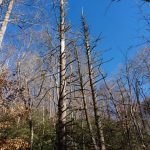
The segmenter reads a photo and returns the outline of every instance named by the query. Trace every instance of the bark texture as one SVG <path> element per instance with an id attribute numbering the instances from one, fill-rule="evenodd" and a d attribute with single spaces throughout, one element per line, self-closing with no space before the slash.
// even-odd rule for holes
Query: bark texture
<path id="1" fill-rule="evenodd" d="M 60 89 L 59 93 L 58 110 L 58 129 L 57 133 L 58 139 L 58 144 L 57 146 L 58 150 L 66 150 L 66 97 L 65 99 L 66 92 L 66 81 L 65 77 L 66 71 L 66 62 L 65 45 L 65 2 L 64 0 L 60 0 Z"/>
<path id="2" fill-rule="evenodd" d="M 6 12 L 4 19 L 2 23 L 2 25 L 0 31 L 0 50 L 2 48 L 2 44 L 4 36 L 6 31 L 7 25 L 9 21 L 11 13 L 13 8 L 14 2 L 14 0 L 10 0 L 7 11 Z M 1 2 L 2 4 L 2 1 Z"/>
<path id="3" fill-rule="evenodd" d="M 93 104 L 94 114 L 95 122 L 97 133 L 98 141 L 99 149 L 104 150 L 106 150 L 104 138 L 103 132 L 102 125 L 100 118 L 100 116 L 98 110 L 97 98 L 96 91 L 94 85 L 93 70 L 92 65 L 91 54 L 91 50 L 89 42 L 89 37 L 88 28 L 86 24 L 85 19 L 82 13 L 82 23 L 84 35 L 84 44 L 86 51 L 87 60 L 88 70 L 89 80 L 91 91 L 92 98 Z"/>

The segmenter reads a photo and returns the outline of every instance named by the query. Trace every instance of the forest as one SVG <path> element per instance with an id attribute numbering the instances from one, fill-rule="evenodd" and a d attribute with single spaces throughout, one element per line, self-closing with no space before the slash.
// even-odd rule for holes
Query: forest
<path id="1" fill-rule="evenodd" d="M 150 150 L 150 48 L 149 40 L 147 36 L 143 37 L 145 41 L 131 58 L 125 55 L 123 64 L 118 67 L 115 73 L 109 73 L 105 72 L 105 67 L 107 63 L 111 63 L 111 58 L 104 58 L 105 53 L 114 53 L 106 49 L 99 50 L 98 45 L 103 45 L 103 33 L 94 37 L 90 31 L 91 24 L 88 24 L 88 17 L 86 17 L 86 9 L 82 8 L 80 15 L 80 27 L 76 30 L 73 23 L 69 20 L 69 13 L 68 9 L 72 9 L 69 5 L 70 1 L 64 0 L 0 0 L 0 150 Z M 143 18 L 146 24 L 143 28 L 149 32 L 150 24 L 150 13 L 144 12 Z M 137 0 L 140 6 L 150 8 L 150 0 Z M 110 0 L 110 8 L 124 0 Z M 93 0 L 92 3 L 98 3 Z"/>

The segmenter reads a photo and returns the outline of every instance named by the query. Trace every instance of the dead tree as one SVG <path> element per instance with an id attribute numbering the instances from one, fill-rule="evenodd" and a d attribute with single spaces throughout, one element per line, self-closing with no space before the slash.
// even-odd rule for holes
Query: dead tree
<path id="1" fill-rule="evenodd" d="M 57 137 L 58 142 L 57 149 L 60 150 L 65 150 L 66 148 L 66 115 L 66 97 L 65 99 L 66 91 L 66 81 L 65 77 L 66 71 L 66 62 L 65 45 L 65 0 L 60 0 L 60 31 L 59 35 L 60 39 L 60 71 L 59 69 L 60 75 L 59 73 L 60 79 L 60 84 L 58 106 L 58 122 Z"/>
<path id="2" fill-rule="evenodd" d="M 88 72 L 90 87 L 92 98 L 94 113 L 95 122 L 97 133 L 99 149 L 104 150 L 106 150 L 105 142 L 104 140 L 104 136 L 103 132 L 102 125 L 100 118 L 99 111 L 98 113 L 98 108 L 97 99 L 96 90 L 94 86 L 93 70 L 91 56 L 91 49 L 89 39 L 89 34 L 87 25 L 85 21 L 85 19 L 83 13 L 82 14 L 82 22 L 84 37 L 84 45 L 85 47 L 87 60 Z"/>
<path id="3" fill-rule="evenodd" d="M 2 47 L 2 42 L 6 31 L 7 25 L 9 21 L 11 13 L 13 8 L 14 2 L 14 0 L 10 0 L 6 13 L 3 21 L 0 29 L 0 50 Z"/>
<path id="4" fill-rule="evenodd" d="M 92 144 L 94 145 L 94 149 L 97 150 L 98 150 L 98 148 L 93 134 L 92 127 L 88 113 L 88 111 L 86 99 L 84 88 L 83 77 L 81 70 L 81 66 L 78 54 L 78 50 L 76 48 L 75 54 L 77 61 L 77 68 L 79 77 L 79 81 L 80 87 L 82 89 L 80 89 L 82 97 L 83 104 L 83 108 L 85 113 L 85 116 L 89 132 L 90 136 L 91 136 Z"/>
<path id="5" fill-rule="evenodd" d="M 0 5 L 2 5 L 3 1 L 4 0 L 0 0 Z"/>

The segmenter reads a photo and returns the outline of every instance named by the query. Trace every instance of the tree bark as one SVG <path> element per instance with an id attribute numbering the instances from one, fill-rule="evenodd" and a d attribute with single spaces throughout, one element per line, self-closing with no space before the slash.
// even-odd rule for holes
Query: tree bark
<path id="1" fill-rule="evenodd" d="M 4 0 L 0 0 L 0 5 L 2 5 L 3 1 Z"/>
<path id="2" fill-rule="evenodd" d="M 88 113 L 87 104 L 85 94 L 84 92 L 83 79 L 81 71 L 81 67 L 80 62 L 78 56 L 78 52 L 76 49 L 76 56 L 78 67 L 79 80 L 80 84 L 82 98 L 83 102 L 83 106 L 85 114 L 87 124 L 90 136 L 91 136 L 92 143 L 94 147 L 95 150 L 98 150 L 98 148 L 93 134 L 92 127 Z"/>
<path id="3" fill-rule="evenodd" d="M 10 18 L 11 13 L 13 8 L 14 2 L 14 0 L 10 0 L 7 11 L 5 15 L 5 17 L 2 23 L 2 25 L 0 31 L 0 50 L 2 47 L 2 43 L 6 30 L 8 22 Z"/>
<path id="4" fill-rule="evenodd" d="M 65 45 L 65 2 L 64 0 L 60 0 L 60 89 L 59 93 L 58 108 L 58 132 L 57 130 L 58 142 L 57 149 L 60 150 L 66 150 L 66 97 L 65 99 L 66 91 L 66 81 L 65 77 L 66 71 L 66 62 Z"/>
<path id="5" fill-rule="evenodd" d="M 90 85 L 92 97 L 93 105 L 94 112 L 95 124 L 96 126 L 98 139 L 99 149 L 104 150 L 106 150 L 104 138 L 103 132 L 102 125 L 98 111 L 97 97 L 95 88 L 93 82 L 94 84 L 93 77 L 93 73 L 92 69 L 93 71 L 91 60 L 91 51 L 89 41 L 89 37 L 88 28 L 85 21 L 83 14 L 82 15 L 82 23 L 84 34 L 84 43 L 86 51 L 87 60 L 88 68 L 88 72 Z"/>

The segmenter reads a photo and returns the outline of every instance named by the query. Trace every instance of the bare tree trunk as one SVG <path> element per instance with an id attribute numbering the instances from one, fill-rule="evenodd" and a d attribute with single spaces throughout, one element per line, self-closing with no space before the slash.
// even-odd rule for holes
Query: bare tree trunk
<path id="1" fill-rule="evenodd" d="M 28 107 L 30 111 L 29 114 L 28 122 L 29 122 L 30 136 L 30 150 L 34 149 L 33 148 L 34 133 L 33 126 L 33 120 L 32 116 L 33 118 L 32 114 L 32 110 L 33 100 L 30 96 L 30 93 L 27 80 L 26 81 L 25 85 L 26 83 L 26 89 L 28 100 Z"/>
<path id="2" fill-rule="evenodd" d="M 129 102 L 130 101 L 126 102 L 128 101 L 124 98 L 124 95 L 122 91 L 121 87 L 118 81 L 118 79 L 116 82 L 118 86 L 122 101 L 123 108 L 122 112 L 124 112 L 122 117 L 122 121 L 124 124 L 125 132 L 124 130 L 125 134 L 124 132 L 126 143 L 128 144 L 126 145 L 127 149 L 128 149 L 132 150 L 133 148 L 132 147 L 131 140 L 131 136 L 129 135 L 131 135 L 130 131 L 129 120 L 130 117 L 128 111 L 128 106 L 125 104 Z"/>
<path id="3" fill-rule="evenodd" d="M 139 147 L 141 147 L 145 150 L 147 149 L 147 145 L 145 143 L 143 135 L 139 124 L 137 120 L 139 119 L 137 119 L 132 107 L 129 108 L 131 109 L 130 112 L 131 118 L 136 130 L 137 138 L 139 143 L 140 143 Z M 126 93 L 127 93 L 128 97 L 128 99 L 131 99 L 131 95 L 129 95 L 127 89 L 126 91 L 125 85 L 123 85 Z"/>
<path id="4" fill-rule="evenodd" d="M 33 141 L 34 135 L 33 126 L 32 115 L 30 111 L 29 117 L 29 121 L 30 135 L 30 150 L 34 149 L 33 148 Z"/>
<path id="5" fill-rule="evenodd" d="M 83 82 L 83 77 L 82 76 L 80 62 L 78 56 L 78 52 L 76 49 L 76 57 L 78 65 L 78 70 L 79 78 L 80 82 L 79 80 L 80 84 L 81 92 L 83 103 L 83 105 L 85 113 L 86 120 L 90 136 L 91 136 L 92 143 L 94 147 L 95 150 L 99 150 L 98 149 L 94 136 L 92 131 L 92 127 L 88 113 L 87 106 L 86 97 L 85 96 Z"/>
<path id="6" fill-rule="evenodd" d="M 10 14 L 11 14 L 14 2 L 14 0 L 10 0 L 7 11 L 5 15 L 5 17 L 2 23 L 2 25 L 0 31 L 0 50 L 2 47 L 2 43 L 4 36 L 4 35 L 6 31 L 7 25 L 10 18 Z M 2 3 L 2 2 L 1 1 L 1 3 Z"/>
<path id="7" fill-rule="evenodd" d="M 87 60 L 88 66 L 88 72 L 90 85 L 92 97 L 93 103 L 94 114 L 96 129 L 97 129 L 98 143 L 101 150 L 106 150 L 104 138 L 103 132 L 102 125 L 98 111 L 97 97 L 95 88 L 93 82 L 94 84 L 93 77 L 93 73 L 92 69 L 93 71 L 91 60 L 91 51 L 89 41 L 89 37 L 88 28 L 85 21 L 83 14 L 82 15 L 82 22 L 84 34 L 84 43 L 86 51 Z"/>
<path id="8" fill-rule="evenodd" d="M 4 0 L 0 0 L 0 5 L 2 5 L 3 1 Z"/>
<path id="9" fill-rule="evenodd" d="M 139 84 L 140 80 L 139 82 L 137 78 L 136 81 L 135 86 L 136 84 L 135 89 L 135 91 L 137 103 L 140 117 L 142 124 L 144 128 L 145 129 L 146 129 L 146 125 L 145 124 L 143 115 L 141 105 L 140 98 L 140 94 L 141 90 L 140 92 L 140 86 L 139 88 L 140 84 L 139 86 L 140 82 Z"/>
<path id="10" fill-rule="evenodd" d="M 58 150 L 66 150 L 66 118 L 66 97 L 65 99 L 66 91 L 66 81 L 65 77 L 66 71 L 66 62 L 65 45 L 65 2 L 64 0 L 60 0 L 60 89 L 59 93 L 58 108 L 58 129 L 57 133 L 58 139 Z"/>
<path id="11" fill-rule="evenodd" d="M 140 126 L 132 110 L 131 109 L 131 114 L 134 125 L 136 130 L 137 138 L 138 140 L 139 138 L 138 142 L 140 143 L 140 147 L 144 148 L 143 149 L 143 150 L 147 150 L 148 147 L 145 143 L 144 138 L 142 132 L 140 128 Z"/>
<path id="12" fill-rule="evenodd" d="M 42 137 L 42 143 L 41 150 L 43 150 L 44 146 L 44 142 L 45 128 L 45 103 L 46 103 L 44 99 L 43 103 L 43 107 L 42 114 L 43 112 L 42 119 L 43 128 Z"/>
<path id="13" fill-rule="evenodd" d="M 85 143 L 85 135 L 83 131 L 82 134 L 82 143 L 81 150 L 86 150 Z M 82 114 L 81 126 L 82 132 L 84 129 L 83 128 L 84 124 L 83 113 Z"/>
<path id="14" fill-rule="evenodd" d="M 104 85 L 105 85 L 107 90 L 108 90 L 110 96 L 110 100 L 111 100 L 115 108 L 117 115 L 117 119 L 118 117 L 121 121 L 121 116 L 119 111 L 117 107 L 117 103 L 116 105 L 115 100 L 111 91 L 107 83 L 104 75 L 99 68 L 99 72 L 103 79 L 104 83 Z"/>

